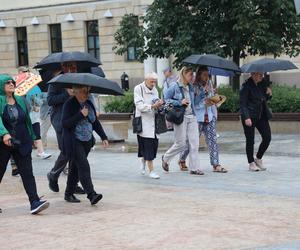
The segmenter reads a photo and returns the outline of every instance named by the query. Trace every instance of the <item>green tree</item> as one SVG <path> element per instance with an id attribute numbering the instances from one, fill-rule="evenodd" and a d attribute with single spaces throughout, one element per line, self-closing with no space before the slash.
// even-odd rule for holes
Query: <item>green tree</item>
<path id="1" fill-rule="evenodd" d="M 249 55 L 262 55 L 271 54 L 276 57 L 283 53 L 292 56 L 297 56 L 300 52 L 300 17 L 296 15 L 294 4 L 293 0 L 176 0 L 154 0 L 148 9 L 143 21 L 147 26 L 147 30 L 136 24 L 131 28 L 128 20 L 128 16 L 124 16 L 125 24 L 123 23 L 115 36 L 117 43 L 116 49 L 117 54 L 125 50 L 130 43 L 139 49 L 139 57 L 141 61 L 148 56 L 167 57 L 173 54 L 177 58 L 174 65 L 179 66 L 182 60 L 187 56 L 193 53 L 214 53 L 226 57 L 232 57 L 233 61 L 239 65 L 240 58 Z M 235 90 L 239 89 L 239 79 L 237 76 L 232 83 Z M 134 43 L 129 36 L 129 34 L 135 37 Z"/>

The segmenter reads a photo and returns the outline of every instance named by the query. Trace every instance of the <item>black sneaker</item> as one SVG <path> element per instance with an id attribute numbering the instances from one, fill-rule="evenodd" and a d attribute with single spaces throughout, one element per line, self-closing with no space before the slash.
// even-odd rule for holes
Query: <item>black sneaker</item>
<path id="1" fill-rule="evenodd" d="M 80 200 L 76 198 L 72 193 L 72 195 L 66 194 L 65 193 L 65 198 L 64 196 L 65 201 L 72 203 L 80 203 Z"/>
<path id="2" fill-rule="evenodd" d="M 37 214 L 46 209 L 49 207 L 50 203 L 46 201 L 33 201 L 31 205 L 31 214 L 35 214 L 33 215 Z"/>
<path id="3" fill-rule="evenodd" d="M 103 197 L 103 196 L 102 194 L 98 194 L 95 192 L 90 195 L 89 194 L 89 198 L 92 206 L 93 205 L 94 205 L 98 203 Z"/>
<path id="4" fill-rule="evenodd" d="M 13 168 L 12 169 L 12 176 L 16 176 L 15 177 L 19 175 L 19 171 L 17 167 Z"/>
<path id="5" fill-rule="evenodd" d="M 77 185 L 74 193 L 77 194 L 85 194 L 85 192 L 82 187 L 81 187 Z"/>
<path id="6" fill-rule="evenodd" d="M 59 192 L 59 190 L 58 181 L 53 180 L 50 173 L 49 174 L 48 172 L 47 177 L 49 183 L 49 187 L 51 191 L 55 192 Z"/>

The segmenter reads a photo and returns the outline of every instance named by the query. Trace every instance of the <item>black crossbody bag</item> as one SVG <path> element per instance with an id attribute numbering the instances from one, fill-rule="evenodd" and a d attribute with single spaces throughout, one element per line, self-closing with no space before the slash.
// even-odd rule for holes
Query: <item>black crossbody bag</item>
<path id="1" fill-rule="evenodd" d="M 182 123 L 184 119 L 185 109 L 187 109 L 183 106 L 175 106 L 173 105 L 168 111 L 166 115 L 166 120 L 177 125 L 183 124 Z M 184 95 L 183 91 L 181 87 L 178 88 L 180 88 L 183 99 L 184 99 Z M 177 84 L 179 87 L 178 83 Z"/>
<path id="2" fill-rule="evenodd" d="M 133 133 L 138 134 L 142 132 L 143 131 L 142 126 L 142 118 L 141 116 L 137 117 L 135 116 L 136 114 L 136 108 L 134 104 L 134 110 L 132 124 L 133 129 Z M 143 91 L 142 86 L 140 86 L 141 90 L 141 94 L 143 98 L 144 97 L 143 95 Z"/>

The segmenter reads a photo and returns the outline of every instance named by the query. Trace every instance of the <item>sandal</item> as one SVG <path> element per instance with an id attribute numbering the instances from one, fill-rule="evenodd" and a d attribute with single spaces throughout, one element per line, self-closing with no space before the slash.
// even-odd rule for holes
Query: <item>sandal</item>
<path id="1" fill-rule="evenodd" d="M 179 166 L 181 171 L 188 171 L 188 168 L 185 161 L 183 160 L 179 160 L 178 163 Z"/>
<path id="2" fill-rule="evenodd" d="M 193 170 L 195 171 L 190 171 L 190 174 L 193 175 L 205 175 L 203 174 L 205 173 L 200 170 Z"/>
<path id="3" fill-rule="evenodd" d="M 169 164 L 168 163 L 164 161 L 164 156 L 162 156 L 162 167 L 164 171 L 169 172 Z"/>
<path id="4" fill-rule="evenodd" d="M 218 173 L 226 173 L 229 171 L 224 168 L 220 166 L 222 165 L 216 165 L 218 166 L 213 166 L 213 172 Z"/>

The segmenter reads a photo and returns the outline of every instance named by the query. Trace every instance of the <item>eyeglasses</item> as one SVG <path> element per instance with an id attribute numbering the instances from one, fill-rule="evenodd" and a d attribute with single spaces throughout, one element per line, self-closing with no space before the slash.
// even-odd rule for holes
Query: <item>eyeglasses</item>
<path id="1" fill-rule="evenodd" d="M 5 83 L 8 85 L 13 84 L 15 87 L 16 85 L 15 81 L 11 80 L 9 80 Z"/>

